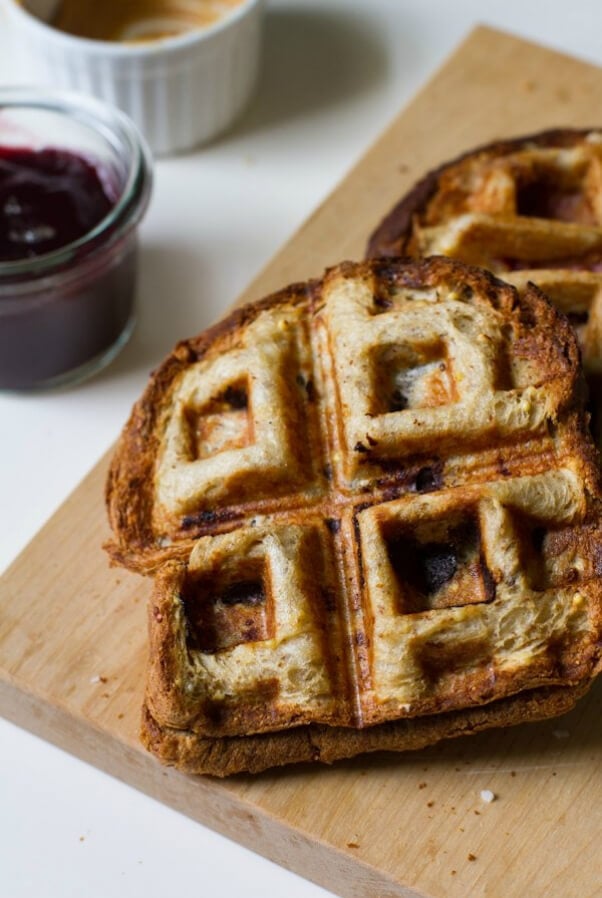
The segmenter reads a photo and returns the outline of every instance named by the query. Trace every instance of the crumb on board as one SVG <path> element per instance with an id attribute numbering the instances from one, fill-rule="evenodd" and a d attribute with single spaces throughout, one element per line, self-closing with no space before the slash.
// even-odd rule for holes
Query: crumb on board
<path id="1" fill-rule="evenodd" d="M 454 869 L 451 870 L 451 876 L 456 875 L 457 871 Z"/>
<path id="2" fill-rule="evenodd" d="M 107 683 L 108 679 L 107 677 L 100 675 L 95 675 L 90 678 L 89 683 L 92 685 L 101 683 L 103 684 Z"/>
<path id="3" fill-rule="evenodd" d="M 432 801 L 427 802 L 427 807 L 432 808 L 434 806 L 435 802 L 431 800 Z"/>
<path id="4" fill-rule="evenodd" d="M 427 783 L 425 782 L 421 782 L 418 784 L 418 788 L 422 790 L 423 789 L 427 787 Z"/>
<path id="5" fill-rule="evenodd" d="M 483 802 L 488 803 L 492 803 L 497 798 L 496 794 L 492 791 L 488 789 L 480 790 L 480 797 Z"/>
<path id="6" fill-rule="evenodd" d="M 568 730 L 562 729 L 554 729 L 553 734 L 554 738 L 558 740 L 565 740 L 569 738 L 570 734 Z"/>
<path id="7" fill-rule="evenodd" d="M 353 849 L 357 849 L 361 848 L 359 843 L 354 841 L 351 841 L 346 843 L 347 847 Z"/>
<path id="8" fill-rule="evenodd" d="M 477 860 L 477 856 L 475 855 L 471 852 L 472 853 L 469 853 L 467 857 L 468 861 L 473 862 Z"/>

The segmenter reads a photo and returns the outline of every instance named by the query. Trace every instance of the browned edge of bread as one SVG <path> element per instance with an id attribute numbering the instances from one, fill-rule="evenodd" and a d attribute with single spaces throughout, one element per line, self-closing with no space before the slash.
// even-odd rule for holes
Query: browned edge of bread
<path id="1" fill-rule="evenodd" d="M 242 736 L 202 736 L 192 730 L 159 725 L 146 703 L 143 718 L 142 741 L 161 761 L 191 772 L 223 776 L 242 771 L 256 772 L 277 765 L 314 760 L 327 762 L 371 751 L 418 749 L 443 739 L 476 732 L 489 727 L 505 726 L 559 714 L 570 709 L 590 685 L 588 680 L 560 686 L 539 687 L 477 707 L 393 721 L 362 729 L 308 724 L 280 731 Z M 125 427 L 112 463 L 106 487 L 107 503 L 114 539 L 107 547 L 113 561 L 144 573 L 155 573 L 169 564 L 182 564 L 196 541 L 192 537 L 161 547 L 151 526 L 156 455 L 161 439 L 161 424 L 172 400 L 174 382 L 185 369 L 212 351 L 227 351 L 240 334 L 262 311 L 277 307 L 306 305 L 313 310 L 320 307 L 320 280 L 304 284 L 298 284 L 235 311 L 200 336 L 179 343 L 169 357 L 157 368 Z M 475 301 L 507 312 L 517 324 L 517 339 L 523 342 L 522 350 L 546 371 L 555 371 L 561 382 L 557 406 L 558 421 L 549 421 L 552 428 L 561 420 L 567 443 L 580 462 L 582 474 L 595 511 L 599 510 L 599 479 L 596 451 L 586 429 L 579 355 L 575 335 L 566 318 L 556 310 L 537 287 L 529 284 L 523 295 L 488 272 L 450 259 L 440 257 L 418 260 L 379 259 L 363 263 L 344 263 L 328 271 L 325 277 L 372 275 L 394 287 L 422 287 L 451 282 L 472 287 Z"/>
<path id="2" fill-rule="evenodd" d="M 489 705 L 424 717 L 408 718 L 363 729 L 308 725 L 287 731 L 238 737 L 203 738 L 191 731 L 163 727 L 154 720 L 146 704 L 142 711 L 141 739 L 146 748 L 163 763 L 193 774 L 206 774 L 223 777 L 238 773 L 257 773 L 272 767 L 303 762 L 321 762 L 327 764 L 361 754 L 382 751 L 406 751 L 419 750 L 442 740 L 469 735 L 494 727 L 506 727 L 556 716 L 571 710 L 591 685 L 587 682 L 576 686 L 540 688 L 497 701 Z"/>
<path id="3" fill-rule="evenodd" d="M 593 127 L 573 129 L 567 128 L 548 130 L 505 140 L 498 140 L 475 147 L 463 152 L 456 157 L 427 172 L 396 204 L 386 215 L 369 237 L 365 254 L 366 258 L 390 257 L 403 256 L 407 253 L 409 237 L 411 237 L 414 217 L 421 213 L 437 190 L 440 178 L 446 171 L 468 159 L 483 154 L 491 157 L 508 155 L 524 148 L 526 144 L 537 147 L 563 148 L 572 146 L 575 142 L 597 128 Z"/>
<path id="4" fill-rule="evenodd" d="M 190 543 L 171 547 L 162 552 L 155 544 L 152 528 L 153 482 L 155 454 L 159 441 L 157 431 L 160 420 L 171 399 L 170 388 L 177 376 L 190 365 L 200 360 L 214 344 L 245 328 L 264 310 L 286 304 L 296 305 L 310 300 L 316 284 L 311 282 L 291 285 L 263 299 L 235 309 L 217 323 L 193 338 L 180 341 L 169 355 L 151 374 L 148 384 L 139 400 L 135 404 L 122 432 L 112 459 L 105 487 L 105 498 L 113 539 L 104 545 L 112 562 L 142 573 L 148 573 L 147 567 L 141 560 L 141 553 L 154 546 L 151 569 L 155 569 L 162 561 L 176 557 L 186 557 L 190 550 Z"/>
<path id="5" fill-rule="evenodd" d="M 107 479 L 105 497 L 113 537 L 105 546 L 112 562 L 144 574 L 153 573 L 167 560 L 186 560 L 195 538 L 175 540 L 165 547 L 158 544 L 152 526 L 154 471 L 162 420 L 171 400 L 173 383 L 184 370 L 217 346 L 227 349 L 230 342 L 263 311 L 280 306 L 319 303 L 322 281 L 312 280 L 306 283 L 294 284 L 263 299 L 237 309 L 200 335 L 180 342 L 152 374 L 143 395 L 135 405 L 118 441 Z M 558 401 L 559 413 L 574 411 L 571 435 L 576 451 L 590 469 L 588 490 L 598 492 L 597 453 L 582 421 L 585 392 L 579 362 L 579 352 L 573 330 L 566 319 L 533 284 L 521 294 L 487 271 L 446 257 L 433 257 L 425 259 L 383 259 L 357 263 L 345 262 L 327 271 L 325 279 L 337 275 L 372 274 L 396 287 L 430 286 L 443 279 L 471 286 L 478 301 L 497 307 L 503 305 L 510 314 L 516 314 L 521 323 L 523 350 L 549 370 L 568 373 L 564 393 Z"/>

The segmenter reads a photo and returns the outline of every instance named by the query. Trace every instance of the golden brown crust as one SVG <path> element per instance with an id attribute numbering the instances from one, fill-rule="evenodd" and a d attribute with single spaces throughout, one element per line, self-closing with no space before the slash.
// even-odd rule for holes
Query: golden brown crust
<path id="1" fill-rule="evenodd" d="M 295 286 L 237 312 L 201 336 L 180 344 L 155 374 L 124 430 L 108 477 L 107 500 L 115 539 L 109 550 L 114 560 L 156 577 L 148 615 L 150 648 L 143 739 L 159 757 L 187 769 L 223 774 L 312 758 L 328 760 L 383 748 L 404 749 L 483 728 L 558 713 L 584 689 L 600 668 L 602 621 L 602 509 L 597 462 L 587 431 L 577 343 L 566 320 L 531 283 L 521 293 L 483 270 L 442 258 L 341 263 L 318 282 Z"/>
<path id="2" fill-rule="evenodd" d="M 548 130 L 507 140 L 497 140 L 466 151 L 426 173 L 396 205 L 387 214 L 370 236 L 366 250 L 366 258 L 399 257 L 408 255 L 415 219 L 428 216 L 429 205 L 436 199 L 442 180 L 457 170 L 461 170 L 476 160 L 484 163 L 512 155 L 533 147 L 545 149 L 551 148 L 566 149 L 581 143 L 588 134 L 595 132 L 596 128 L 578 129 L 563 128 Z M 458 202 L 448 194 L 443 198 L 451 214 Z"/>
<path id="3" fill-rule="evenodd" d="M 587 374 L 591 376 L 602 373 L 602 183 L 600 176 L 602 161 L 602 131 L 593 129 L 559 129 L 505 141 L 499 141 L 473 149 L 427 173 L 389 212 L 368 240 L 367 258 L 442 254 L 487 268 L 523 291 L 532 281 L 566 314 L 576 331 Z"/>
<path id="4" fill-rule="evenodd" d="M 235 310 L 214 325 L 192 339 L 181 341 L 167 358 L 152 374 L 143 395 L 134 406 L 129 419 L 124 428 L 112 460 L 105 488 L 105 498 L 109 521 L 115 538 L 104 546 L 113 562 L 141 572 L 156 568 L 164 561 L 176 556 L 185 557 L 191 546 L 184 545 L 181 552 L 170 546 L 164 552 L 157 544 L 152 523 L 152 512 L 154 501 L 154 470 L 160 437 L 161 420 L 170 404 L 173 384 L 187 367 L 204 357 L 208 351 L 219 352 L 235 334 L 243 330 L 263 311 L 273 307 L 309 303 L 314 289 L 313 282 L 292 285 L 266 298 Z M 141 556 L 149 554 L 148 564 Z"/>
<path id="5" fill-rule="evenodd" d="M 177 388 L 185 372 L 200 360 L 225 354 L 264 311 L 297 308 L 314 328 L 322 313 L 321 296 L 328 285 L 339 279 L 363 278 L 376 292 L 375 302 L 385 303 L 397 291 L 435 288 L 438 283 L 471 292 L 466 304 L 497 314 L 497 327 L 506 326 L 507 351 L 521 366 L 535 366 L 547 383 L 554 408 L 550 418 L 555 421 L 575 402 L 581 403 L 577 345 L 564 317 L 558 314 L 535 287 L 529 286 L 519 298 L 516 291 L 479 269 L 443 258 L 426 260 L 372 261 L 360 266 L 346 262 L 328 272 L 324 281 L 292 286 L 268 298 L 238 310 L 196 338 L 181 342 L 152 375 L 148 387 L 134 408 L 117 445 L 106 484 L 106 502 L 114 539 L 106 547 L 113 561 L 145 574 L 153 571 L 170 558 L 186 559 L 195 539 L 206 533 L 228 530 L 255 510 L 262 512 L 261 502 L 209 501 L 162 532 L 155 524 L 157 497 L 157 460 Z M 444 430 L 434 435 L 430 448 L 422 437 L 414 454 L 406 447 L 402 465 L 392 465 L 388 459 L 380 460 L 375 446 L 366 446 L 359 460 L 364 477 L 362 489 L 375 482 L 396 486 L 401 490 L 412 489 L 415 476 L 429 461 L 429 454 L 437 467 L 445 457 L 451 483 L 474 476 L 470 467 L 462 474 L 468 453 L 473 455 L 473 467 L 504 469 L 511 470 L 517 465 L 526 472 L 524 455 L 531 454 L 533 464 L 542 463 L 550 441 L 545 440 L 524 453 L 517 452 L 514 436 L 505 452 L 503 435 L 483 428 L 481 434 L 450 436 L 446 447 Z M 304 399 L 308 421 L 315 432 L 315 398 L 308 394 Z M 312 487 L 319 492 L 331 491 L 331 486 L 316 476 Z M 495 461 L 488 462 L 492 440 L 496 442 Z M 315 376 L 310 367 L 307 383 L 313 387 Z M 273 510 L 273 500 L 266 510 Z"/>
<path id="6" fill-rule="evenodd" d="M 322 726 L 306 726 L 283 732 L 262 734 L 244 737 L 204 738 L 193 732 L 164 727 L 157 723 L 145 704 L 142 715 L 141 738 L 144 745 L 161 762 L 192 774 L 203 774 L 224 777 L 240 773 L 258 773 L 275 766 L 306 762 L 330 763 L 370 752 L 419 750 L 442 740 L 471 735 L 490 728 L 514 726 L 529 721 L 537 721 L 569 712 L 588 689 L 589 683 L 578 686 L 540 689 L 499 701 L 491 705 L 426 717 L 401 720 L 362 730 Z"/>
<path id="7" fill-rule="evenodd" d="M 599 635 L 602 631 L 602 585 L 599 574 L 602 551 L 602 530 L 594 509 L 580 492 L 575 476 L 567 471 L 440 491 L 437 496 L 407 497 L 345 513 L 336 532 L 310 514 L 298 524 L 273 518 L 260 528 L 242 528 L 230 534 L 201 539 L 187 564 L 170 561 L 157 575 L 149 609 L 150 654 L 146 702 L 153 716 L 169 728 L 182 728 L 201 738 L 275 731 L 313 722 L 362 727 L 397 718 L 430 715 L 492 702 L 505 696 L 544 685 L 580 685 L 594 676 L 600 664 Z M 452 533 L 474 521 L 480 532 L 472 561 L 464 555 L 465 579 L 450 578 L 451 593 L 439 592 L 433 604 L 406 591 L 416 578 L 407 558 L 401 571 L 392 572 L 384 555 L 405 539 L 412 554 L 434 551 L 452 521 Z M 243 624 L 227 601 L 219 613 L 220 631 L 212 635 L 212 615 L 232 571 L 245 586 L 249 582 L 238 567 L 250 544 L 263 565 L 277 572 L 282 558 L 309 578 L 300 587 L 294 578 L 282 584 L 274 572 L 265 606 L 279 624 L 249 632 L 250 606 L 238 595 Z M 353 581 L 341 595 L 329 573 L 335 557 L 356 556 L 363 567 L 356 612 Z M 282 618 L 290 606 L 303 615 L 304 642 L 299 642 L 299 621 Z M 546 517 L 552 517 L 552 528 L 543 535 Z M 403 607 L 406 601 L 418 598 L 418 606 Z M 329 605 L 320 601 L 323 594 L 331 596 Z"/>

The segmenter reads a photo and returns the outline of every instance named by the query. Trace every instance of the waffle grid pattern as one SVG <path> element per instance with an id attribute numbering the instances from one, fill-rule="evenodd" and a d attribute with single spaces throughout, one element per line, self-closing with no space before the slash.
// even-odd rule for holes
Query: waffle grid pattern
<path id="1" fill-rule="evenodd" d="M 581 675 L 590 629 L 590 601 L 596 604 L 600 583 L 584 552 L 580 525 L 587 513 L 587 500 L 575 459 L 563 444 L 562 401 L 572 376 L 561 351 L 544 372 L 524 348 L 512 291 L 479 278 L 461 277 L 454 263 L 439 262 L 431 279 L 390 279 L 386 269 L 345 266 L 331 273 L 309 303 L 263 311 L 244 331 L 242 342 L 188 367 L 175 386 L 157 464 L 156 529 L 167 551 L 183 537 L 189 553 L 185 563 L 173 563 L 158 578 L 152 606 L 149 708 L 163 724 L 218 736 L 270 731 L 306 723 L 361 727 L 405 717 L 465 707 Z M 520 477 L 503 465 L 494 475 L 478 458 L 492 440 L 507 448 Z M 437 464 L 448 454 L 463 472 L 449 489 Z"/>
<path id="2" fill-rule="evenodd" d="M 368 253 L 372 257 L 387 255 L 427 256 L 441 254 L 487 268 L 522 290 L 532 280 L 566 313 L 578 333 L 587 371 L 599 373 L 602 367 L 602 133 L 598 131 L 561 131 L 546 133 L 480 148 L 430 174 L 399 203 L 370 239 Z"/>

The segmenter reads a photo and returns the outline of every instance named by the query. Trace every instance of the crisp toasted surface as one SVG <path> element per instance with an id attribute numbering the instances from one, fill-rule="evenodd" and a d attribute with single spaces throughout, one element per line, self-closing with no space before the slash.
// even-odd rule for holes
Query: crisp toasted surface
<path id="1" fill-rule="evenodd" d="M 187 557 L 198 536 L 230 529 L 256 515 L 314 508 L 322 515 L 378 494 L 389 497 L 503 476 L 535 474 L 557 465 L 562 455 L 585 450 L 579 426 L 558 429 L 555 424 L 578 409 L 580 388 L 577 346 L 569 326 L 534 287 L 522 296 L 481 271 L 443 258 L 426 262 L 345 264 L 329 271 L 322 282 L 295 286 L 262 302 L 240 310 L 198 337 L 180 344 L 154 374 L 119 441 L 107 483 L 107 503 L 115 541 L 108 547 L 115 559 L 135 569 L 151 572 L 167 559 Z"/>
<path id="2" fill-rule="evenodd" d="M 363 729 L 355 729 L 315 725 L 300 726 L 290 730 L 239 737 L 206 738 L 191 730 L 173 728 L 158 724 L 145 704 L 142 714 L 141 737 L 143 743 L 161 762 L 193 774 L 206 774 L 223 777 L 243 772 L 258 773 L 275 766 L 304 762 L 320 762 L 328 764 L 367 752 L 420 750 L 441 740 L 471 735 L 493 727 L 506 727 L 556 716 L 570 711 L 588 687 L 583 685 L 579 687 L 542 688 L 507 698 L 486 706 L 454 711 L 427 717 L 408 718 Z"/>
<path id="3" fill-rule="evenodd" d="M 442 254 L 484 266 L 523 290 L 529 281 L 536 283 L 569 318 L 578 334 L 588 372 L 602 371 L 602 130 L 562 130 L 545 132 L 477 148 L 427 174 L 394 208 L 371 236 L 368 247 L 368 257 Z"/>
<path id="4" fill-rule="evenodd" d="M 305 758 L 316 733 L 330 746 L 320 757 L 326 760 L 380 747 L 408 747 L 491 725 L 550 714 L 574 700 L 599 668 L 602 624 L 602 534 L 596 458 L 586 431 L 576 340 L 569 326 L 534 286 L 521 294 L 482 271 L 444 258 L 408 263 L 385 260 L 331 269 L 322 281 L 298 286 L 236 313 L 210 332 L 180 345 L 158 370 L 125 429 L 109 477 L 107 496 L 116 541 L 109 547 L 115 560 L 156 576 L 149 612 L 150 655 L 143 739 L 162 759 L 202 772 L 227 773 Z M 534 699 L 503 704 L 523 692 Z"/>

